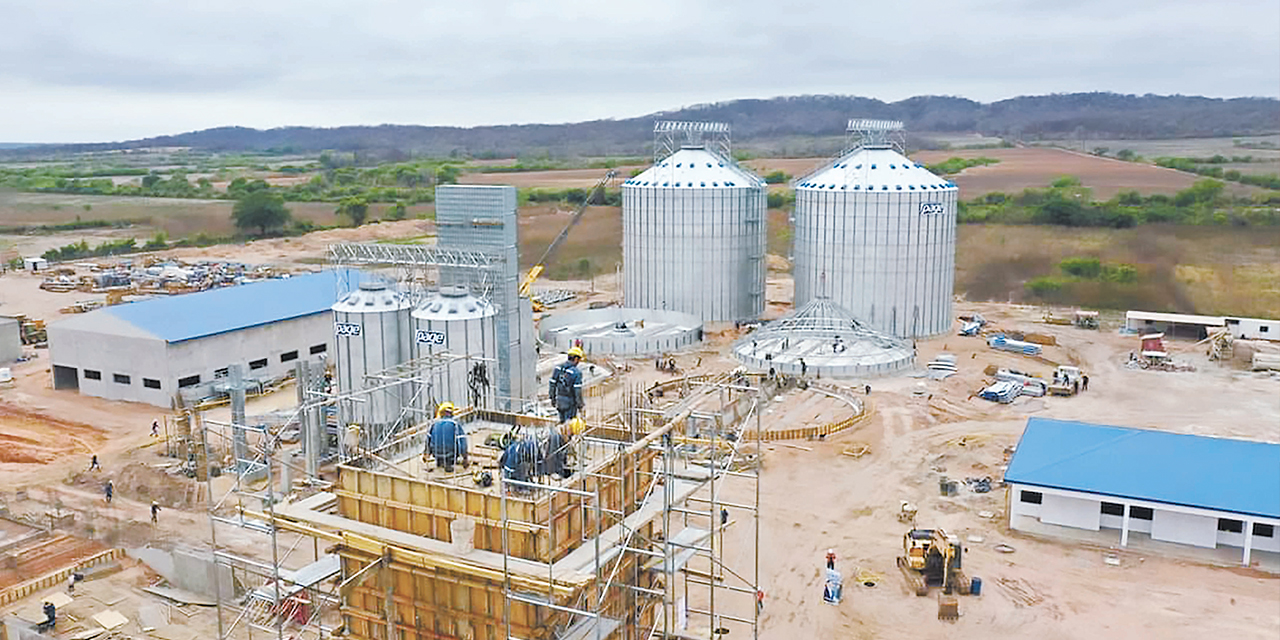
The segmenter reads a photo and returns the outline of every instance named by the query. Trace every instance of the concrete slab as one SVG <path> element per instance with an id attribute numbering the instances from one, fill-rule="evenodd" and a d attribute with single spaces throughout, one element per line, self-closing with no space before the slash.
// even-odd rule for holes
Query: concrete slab
<path id="1" fill-rule="evenodd" d="M 115 610 L 108 609 L 91 616 L 92 620 L 104 628 L 109 631 L 121 627 L 130 620 Z"/>
<path id="2" fill-rule="evenodd" d="M 137 618 L 142 631 L 147 633 L 169 624 L 164 613 L 159 605 L 152 604 L 141 606 L 137 612 Z"/>

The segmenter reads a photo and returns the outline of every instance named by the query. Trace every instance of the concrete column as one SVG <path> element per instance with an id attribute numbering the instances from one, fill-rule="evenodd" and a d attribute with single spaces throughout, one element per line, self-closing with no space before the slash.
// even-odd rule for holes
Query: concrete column
<path id="1" fill-rule="evenodd" d="M 1252 545 L 1253 539 L 1253 521 L 1244 520 L 1244 536 L 1243 555 L 1242 562 L 1244 566 L 1249 566 L 1251 558 Z"/>
<path id="2" fill-rule="evenodd" d="M 1125 547 L 1127 546 L 1130 522 L 1130 505 L 1125 504 L 1122 519 L 1122 525 L 1120 546 Z"/>

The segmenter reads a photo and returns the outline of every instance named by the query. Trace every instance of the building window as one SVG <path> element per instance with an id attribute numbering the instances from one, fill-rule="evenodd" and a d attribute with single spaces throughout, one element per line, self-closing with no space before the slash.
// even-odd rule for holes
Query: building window
<path id="1" fill-rule="evenodd" d="M 221 378 L 225 378 L 229 377 L 229 367 L 226 367 L 215 370 L 214 374 L 216 379 Z"/>
<path id="2" fill-rule="evenodd" d="M 315 355 L 327 352 L 327 344 L 319 344 L 310 347 L 309 352 L 311 355 Z"/>
<path id="3" fill-rule="evenodd" d="M 1275 529 L 1273 525 L 1261 523 L 1253 523 L 1253 535 L 1260 537 L 1270 538 L 1274 537 Z"/>
<path id="4" fill-rule="evenodd" d="M 186 377 L 180 378 L 177 385 L 181 388 L 193 386 L 200 383 L 201 378 L 198 374 Z"/>
<path id="5" fill-rule="evenodd" d="M 1020 492 L 1020 501 L 1025 503 L 1036 504 L 1042 504 L 1043 494 L 1039 492 L 1024 490 Z"/>
<path id="6" fill-rule="evenodd" d="M 281 354 L 280 359 L 281 363 L 296 360 L 298 357 L 298 353 L 296 350 Z"/>
<path id="7" fill-rule="evenodd" d="M 1239 520 L 1220 518 L 1218 518 L 1217 530 L 1222 532 L 1243 533 L 1243 522 Z"/>
<path id="8" fill-rule="evenodd" d="M 159 380 L 155 379 L 144 378 L 143 381 L 144 387 L 148 388 L 157 389 L 161 389 L 161 384 Z"/>
<path id="9" fill-rule="evenodd" d="M 268 360 L 266 358 L 255 360 L 249 363 L 250 370 L 255 370 L 267 367 L 268 365 Z"/>
<path id="10" fill-rule="evenodd" d="M 113 374 L 113 380 L 115 383 L 129 385 L 127 384 L 131 384 L 131 377 L 128 375 L 122 374 Z"/>
<path id="11" fill-rule="evenodd" d="M 1260 332 L 1263 333 L 1268 333 L 1270 327 L 1265 325 L 1260 327 Z"/>
<path id="12" fill-rule="evenodd" d="M 1124 506 L 1121 504 L 1106 502 L 1101 502 L 1101 513 L 1105 515 L 1120 516 L 1124 516 Z"/>
<path id="13" fill-rule="evenodd" d="M 1151 508 L 1136 506 L 1130 506 L 1130 517 L 1134 519 L 1152 521 L 1154 512 Z"/>
<path id="14" fill-rule="evenodd" d="M 85 369 L 84 374 L 85 379 L 94 380 L 101 380 L 102 376 L 100 371 Z"/>

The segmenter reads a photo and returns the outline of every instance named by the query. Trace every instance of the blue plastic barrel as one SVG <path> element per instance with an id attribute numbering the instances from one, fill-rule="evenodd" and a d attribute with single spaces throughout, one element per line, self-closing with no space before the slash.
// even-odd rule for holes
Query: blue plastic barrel
<path id="1" fill-rule="evenodd" d="M 971 580 L 971 595 L 977 596 L 981 595 L 982 582 L 981 578 L 973 577 Z"/>

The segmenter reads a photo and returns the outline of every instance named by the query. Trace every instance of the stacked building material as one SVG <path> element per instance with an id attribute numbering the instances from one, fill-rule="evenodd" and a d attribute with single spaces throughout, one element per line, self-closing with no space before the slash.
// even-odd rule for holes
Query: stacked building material
<path id="1" fill-rule="evenodd" d="M 988 346 L 996 349 L 1034 356 L 1040 355 L 1042 350 L 1039 345 L 1028 342 L 1010 339 L 1003 334 L 998 334 L 988 339 Z"/>

